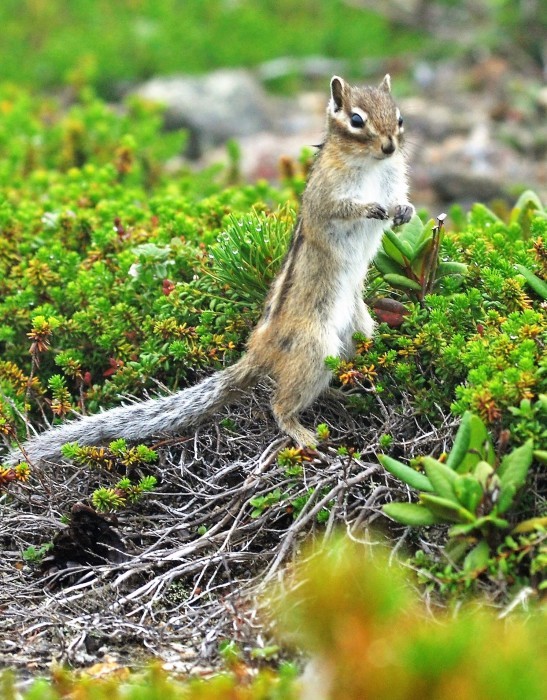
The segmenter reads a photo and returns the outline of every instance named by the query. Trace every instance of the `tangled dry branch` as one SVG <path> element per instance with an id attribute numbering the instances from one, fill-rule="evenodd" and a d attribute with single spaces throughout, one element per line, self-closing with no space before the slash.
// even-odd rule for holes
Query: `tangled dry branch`
<path id="1" fill-rule="evenodd" d="M 190 437 L 161 444 L 159 466 L 152 469 L 160 484 L 145 500 L 121 512 L 112 527 L 123 542 L 123 556 L 107 557 L 103 563 L 68 563 L 67 567 L 25 565 L 21 554 L 31 545 L 40 547 L 65 528 L 61 520 L 78 502 L 89 503 L 90 495 L 108 476 L 66 463 L 49 465 L 33 472 L 35 483 L 12 489 L 0 497 L 2 560 L 0 564 L 0 663 L 29 670 L 47 667 L 53 660 L 77 666 L 89 664 L 109 653 L 128 665 L 154 655 L 184 671 L 215 667 L 220 640 L 236 640 L 244 650 L 266 645 L 270 624 L 260 610 L 259 595 L 270 582 L 283 576 L 288 563 L 297 559 L 304 541 L 328 539 L 335 529 L 344 528 L 352 538 L 368 539 L 367 529 L 380 518 L 385 527 L 388 522 L 381 514 L 382 503 L 401 496 L 401 488 L 377 463 L 378 435 L 390 432 L 403 456 L 443 449 L 455 426 L 446 419 L 442 429 L 423 430 L 413 416 L 402 413 L 366 420 L 349 412 L 339 398 L 323 401 L 320 416 L 310 411 L 308 423 L 324 421 L 332 426 L 336 439 L 309 457 L 300 476 L 289 475 L 277 462 L 277 454 L 288 442 L 278 437 L 267 413 L 264 392 L 259 392 L 225 414 L 238 426 L 238 433 L 228 431 L 215 422 Z M 351 445 L 360 450 L 360 458 L 338 455 L 336 444 Z M 273 495 L 265 505 L 257 510 L 249 501 Z M 391 531 L 392 538 L 407 537 L 403 527 Z"/>

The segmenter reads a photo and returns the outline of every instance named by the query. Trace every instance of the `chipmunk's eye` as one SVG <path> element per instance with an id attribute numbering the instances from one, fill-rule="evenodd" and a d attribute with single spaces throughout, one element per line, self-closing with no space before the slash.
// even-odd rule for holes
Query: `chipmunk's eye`
<path id="1" fill-rule="evenodd" d="M 399 116 L 398 119 L 398 127 L 401 128 L 403 124 L 404 121 L 402 116 Z"/>
<path id="2" fill-rule="evenodd" d="M 363 117 L 357 113 L 353 112 L 351 116 L 350 121 L 351 126 L 355 128 L 361 128 L 363 127 L 365 122 L 364 121 Z"/>

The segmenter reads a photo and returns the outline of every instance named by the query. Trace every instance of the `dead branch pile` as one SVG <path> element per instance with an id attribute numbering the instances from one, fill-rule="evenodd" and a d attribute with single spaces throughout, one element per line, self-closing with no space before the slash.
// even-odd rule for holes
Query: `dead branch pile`
<path id="1" fill-rule="evenodd" d="M 178 670 L 193 671 L 215 668 L 221 640 L 235 640 L 244 650 L 267 645 L 270 632 L 265 616 L 260 614 L 259 595 L 268 583 L 282 575 L 290 561 L 298 560 L 301 546 L 311 539 L 328 538 L 335 529 L 344 528 L 350 536 L 365 540 L 370 525 L 388 527 L 391 540 L 410 535 L 404 528 L 392 528 L 379 509 L 388 499 L 401 499 L 401 488 L 377 463 L 378 435 L 390 432 L 402 457 L 443 450 L 455 427 L 446 419 L 441 429 L 425 431 L 412 416 L 404 412 L 368 420 L 349 412 L 339 398 L 329 398 L 305 417 L 308 424 L 329 423 L 335 440 L 309 456 L 301 476 L 291 476 L 277 464 L 277 453 L 289 442 L 279 436 L 267 412 L 263 391 L 223 414 L 237 424 L 237 435 L 213 423 L 187 438 L 160 447 L 160 464 L 150 471 L 158 477 L 158 488 L 137 504 L 121 511 L 114 520 L 94 515 L 89 507 L 91 491 L 105 483 L 105 476 L 65 463 L 33 470 L 33 482 L 0 495 L 0 664 L 32 673 L 49 667 L 52 661 L 81 667 L 113 654 L 121 663 L 134 665 L 154 655 Z M 40 566 L 26 563 L 21 554 L 31 545 L 38 547 L 55 539 L 65 559 L 64 566 L 49 555 Z M 99 558 L 78 558 L 75 550 L 94 537 L 102 541 Z M 353 446 L 362 453 L 358 459 L 336 453 L 338 444 Z M 249 500 L 273 494 L 267 505 L 258 513 Z M 72 512 L 71 528 L 61 521 Z"/>

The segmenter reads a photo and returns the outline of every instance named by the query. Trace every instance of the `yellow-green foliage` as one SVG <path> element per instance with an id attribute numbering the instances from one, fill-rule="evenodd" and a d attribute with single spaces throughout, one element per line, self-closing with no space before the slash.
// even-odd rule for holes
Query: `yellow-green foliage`
<path id="1" fill-rule="evenodd" d="M 320 666 L 332 672 L 332 700 L 404 700 L 412 698 L 473 700 L 490 698 L 498 700 L 536 699 L 544 698 L 542 673 L 547 629 L 545 614 L 537 611 L 525 619 L 517 615 L 509 619 L 500 619 L 495 612 L 474 606 L 456 613 L 447 612 L 429 616 L 397 565 L 388 566 L 383 556 L 364 556 L 362 547 L 339 540 L 324 553 L 310 561 L 298 575 L 298 585 L 284 597 L 280 614 L 283 626 L 298 642 L 318 656 Z"/>

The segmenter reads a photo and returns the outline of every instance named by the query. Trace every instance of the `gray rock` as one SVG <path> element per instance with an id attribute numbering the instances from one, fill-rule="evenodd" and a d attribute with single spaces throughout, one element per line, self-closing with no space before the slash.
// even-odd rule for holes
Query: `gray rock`
<path id="1" fill-rule="evenodd" d="M 260 83 L 250 72 L 243 70 L 222 69 L 203 76 L 175 76 L 155 78 L 139 86 L 133 93 L 148 100 L 162 104 L 166 107 L 165 118 L 165 126 L 169 129 L 186 128 L 189 132 L 189 142 L 186 155 L 191 158 L 198 158 L 207 147 L 221 144 L 231 138 L 245 136 L 272 128 L 269 112 L 269 103 Z"/>
<path id="2" fill-rule="evenodd" d="M 465 205 L 477 201 L 487 202 L 493 199 L 507 196 L 506 188 L 502 181 L 492 175 L 471 171 L 463 163 L 447 164 L 443 167 L 435 167 L 430 170 L 430 183 L 440 201 L 445 203 L 458 202 Z"/>

